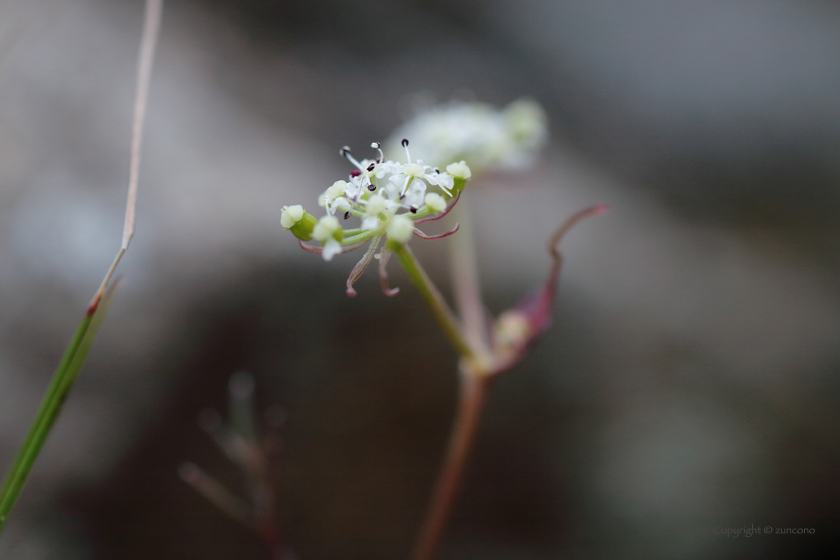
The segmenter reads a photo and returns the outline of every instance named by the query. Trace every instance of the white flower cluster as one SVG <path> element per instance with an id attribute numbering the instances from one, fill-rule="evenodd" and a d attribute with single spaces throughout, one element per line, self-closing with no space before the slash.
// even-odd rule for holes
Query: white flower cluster
<path id="1" fill-rule="evenodd" d="M 512 170 L 522 168 L 530 164 L 548 139 L 547 118 L 541 106 L 534 101 L 522 99 L 512 103 L 502 110 L 498 110 L 490 105 L 482 103 L 453 102 L 435 107 L 418 115 L 395 131 L 388 143 L 389 147 L 405 137 L 410 137 L 415 154 L 436 165 L 451 161 L 465 160 L 476 171 L 496 169 Z"/>
<path id="2" fill-rule="evenodd" d="M 406 244 L 414 234 L 429 240 L 442 237 L 455 232 L 429 237 L 416 228 L 416 224 L 438 219 L 447 213 L 457 199 L 471 173 L 469 166 L 463 161 L 448 164 L 446 171 L 424 164 L 423 160 L 412 160 L 408 147 L 408 140 L 401 141 L 406 154 L 407 164 L 385 159 L 381 146 L 375 142 L 370 146 L 379 151 L 379 158 L 357 161 L 346 146 L 339 152 L 356 167 L 350 174 L 347 181 L 338 180 L 318 197 L 319 204 L 328 214 L 318 220 L 299 205 L 284 206 L 281 215 L 281 225 L 292 232 L 301 242 L 314 239 L 321 243 L 321 248 L 301 244 L 304 249 L 320 253 L 327 262 L 337 254 L 358 248 L 371 238 L 371 246 L 359 266 L 365 269 L 383 237 L 397 246 Z M 343 229 L 337 214 L 346 220 L 352 215 L 361 219 L 360 228 Z M 352 282 L 348 281 L 348 293 L 352 292 Z M 436 187 L 440 192 L 427 192 Z"/>
<path id="3" fill-rule="evenodd" d="M 458 163 L 450 164 L 446 173 L 423 163 L 422 159 L 412 163 L 408 149 L 408 140 L 401 140 L 409 163 L 404 164 L 385 159 L 378 143 L 373 143 L 372 147 L 380 151 L 380 157 L 375 160 L 365 159 L 359 162 L 351 154 L 349 148 L 342 148 L 341 153 L 357 167 L 347 181 L 338 180 L 319 197 L 319 205 L 325 208 L 331 216 L 337 211 L 355 213 L 360 212 L 363 218 L 361 230 L 372 230 L 385 227 L 382 216 L 386 222 L 402 209 L 416 215 L 426 204 L 426 208 L 445 208 L 445 202 L 439 193 L 426 193 L 429 186 L 435 186 L 451 198 L 456 176 L 462 179 L 468 178 L 470 168 L 462 169 Z"/>

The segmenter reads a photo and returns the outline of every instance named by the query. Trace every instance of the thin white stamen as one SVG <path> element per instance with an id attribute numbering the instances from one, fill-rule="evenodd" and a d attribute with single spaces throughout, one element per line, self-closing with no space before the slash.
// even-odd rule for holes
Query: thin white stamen
<path id="1" fill-rule="evenodd" d="M 411 163 L 412 162 L 409 151 L 408 147 L 409 143 L 408 139 L 403 139 L 401 143 L 402 145 L 405 149 L 407 159 L 407 163 Z"/>
<path id="2" fill-rule="evenodd" d="M 379 151 L 380 155 L 380 163 L 384 163 L 386 161 L 385 158 L 383 150 L 381 148 L 381 144 L 378 142 L 372 142 L 371 147 Z"/>
<path id="3" fill-rule="evenodd" d="M 364 171 L 364 169 L 361 165 L 352 155 L 349 147 L 345 146 L 340 150 L 340 154 L 347 159 L 357 167 L 360 171 Z"/>

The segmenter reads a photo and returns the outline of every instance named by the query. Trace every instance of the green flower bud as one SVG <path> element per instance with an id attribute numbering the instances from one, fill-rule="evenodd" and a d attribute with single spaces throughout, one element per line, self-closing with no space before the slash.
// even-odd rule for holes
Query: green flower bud
<path id="1" fill-rule="evenodd" d="M 283 206 L 281 217 L 281 225 L 286 229 L 292 232 L 296 237 L 302 241 L 307 241 L 313 238 L 312 234 L 315 227 L 318 222 L 316 218 L 305 211 L 301 205 Z"/>
<path id="2" fill-rule="evenodd" d="M 455 192 L 459 192 L 463 191 L 467 179 L 471 179 L 471 170 L 464 160 L 450 164 L 446 167 L 446 171 L 454 178 L 454 184 L 453 188 Z"/>

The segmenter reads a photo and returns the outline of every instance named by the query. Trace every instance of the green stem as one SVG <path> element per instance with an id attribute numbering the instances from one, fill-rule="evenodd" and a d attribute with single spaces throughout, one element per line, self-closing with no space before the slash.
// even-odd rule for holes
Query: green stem
<path id="1" fill-rule="evenodd" d="M 482 302 L 473 230 L 469 210 L 468 202 L 462 198 L 459 204 L 453 210 L 451 219 L 456 221 L 460 224 L 459 233 L 451 238 L 450 247 L 450 256 L 453 279 L 455 300 L 464 324 L 466 337 L 472 347 L 484 355 L 489 355 L 489 346 L 487 338 L 487 328 L 484 307 Z"/>
<path id="2" fill-rule="evenodd" d="M 0 489 L 0 532 L 1 534 L 10 513 L 14 507 L 19 496 L 73 384 L 106 313 L 113 290 L 109 291 L 99 308 L 88 312 L 82 320 L 61 361 L 53 377 L 27 435 Z"/>
<path id="3" fill-rule="evenodd" d="M 388 248 L 396 254 L 400 262 L 432 311 L 445 334 L 456 351 L 464 358 L 475 358 L 475 353 L 462 332 L 461 327 L 442 295 L 422 268 L 407 245 L 402 245 L 388 241 Z"/>
<path id="4" fill-rule="evenodd" d="M 376 232 L 376 230 L 367 230 L 360 233 L 345 237 L 342 240 L 342 244 L 348 244 L 357 242 L 365 240 L 371 238 Z M 348 233 L 345 231 L 345 235 Z"/>

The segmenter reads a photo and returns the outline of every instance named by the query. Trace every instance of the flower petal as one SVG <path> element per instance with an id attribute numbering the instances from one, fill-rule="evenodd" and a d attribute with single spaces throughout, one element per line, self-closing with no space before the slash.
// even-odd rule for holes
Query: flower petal
<path id="1" fill-rule="evenodd" d="M 330 238 L 326 243 L 323 248 L 322 252 L 322 256 L 325 261 L 331 261 L 334 256 L 338 254 L 342 253 L 342 246 L 336 239 Z"/>

